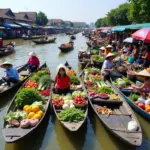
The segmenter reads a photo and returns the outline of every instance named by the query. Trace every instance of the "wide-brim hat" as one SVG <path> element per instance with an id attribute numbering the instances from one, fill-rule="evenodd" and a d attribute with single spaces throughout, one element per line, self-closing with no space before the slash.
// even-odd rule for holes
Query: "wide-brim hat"
<path id="1" fill-rule="evenodd" d="M 136 75 L 141 76 L 143 76 L 150 77 L 150 73 L 145 69 L 144 70 L 139 72 L 140 73 L 136 73 Z"/>
<path id="2" fill-rule="evenodd" d="M 111 47 L 113 46 L 109 45 L 105 48 L 113 48 Z"/>
<path id="3" fill-rule="evenodd" d="M 115 57 L 116 55 L 112 53 L 110 53 L 105 57 L 107 58 L 111 57 Z"/>
<path id="4" fill-rule="evenodd" d="M 37 56 L 36 52 L 32 51 L 34 52 L 30 52 L 29 55 L 30 56 Z"/>
<path id="5" fill-rule="evenodd" d="M 99 49 L 101 50 L 106 50 L 104 46 Z"/>
<path id="6" fill-rule="evenodd" d="M 67 74 L 67 72 L 69 69 L 65 66 L 63 64 L 59 64 L 61 65 L 58 65 L 56 73 L 57 75 L 59 71 L 62 67 L 64 69 Z"/>
<path id="7" fill-rule="evenodd" d="M 7 62 L 2 63 L 0 66 L 1 67 L 5 65 L 9 65 L 12 66 L 12 64 L 6 61 Z"/>

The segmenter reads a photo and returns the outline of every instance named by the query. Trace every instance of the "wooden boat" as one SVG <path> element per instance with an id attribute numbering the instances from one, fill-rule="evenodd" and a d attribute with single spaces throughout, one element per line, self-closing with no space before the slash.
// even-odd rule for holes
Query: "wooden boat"
<path id="1" fill-rule="evenodd" d="M 15 43 L 13 43 L 12 47 L 9 49 L 7 49 L 7 46 L 9 45 L 7 45 L 2 48 L 0 48 L 0 57 L 6 56 L 15 52 L 14 47 L 15 47 Z"/>
<path id="2" fill-rule="evenodd" d="M 28 40 L 39 39 L 43 37 L 44 36 L 33 36 L 29 37 L 27 36 L 28 37 L 23 37 L 23 40 Z"/>
<path id="3" fill-rule="evenodd" d="M 33 132 L 37 130 L 35 129 L 38 129 L 39 125 L 41 124 L 45 117 L 48 111 L 49 106 L 50 102 L 50 94 L 49 97 L 44 100 L 46 100 L 46 104 L 44 106 L 45 110 L 45 114 L 44 112 L 43 116 L 37 125 L 34 127 L 23 129 L 20 127 L 16 128 L 10 127 L 12 128 L 7 128 L 7 122 L 4 121 L 4 123 L 2 131 L 5 141 L 5 142 L 10 143 L 15 142 L 21 139 L 22 139 Z M 12 102 L 9 107 L 7 113 L 10 111 L 15 111 L 16 109 L 15 101 L 15 97 L 14 97 Z M 48 69 L 48 68 L 46 64 L 46 63 L 39 69 Z M 25 84 L 25 82 L 22 87 L 18 90 L 22 90 L 20 89 L 24 88 Z"/>
<path id="4" fill-rule="evenodd" d="M 7 83 L 5 81 L 4 83 L 1 79 L 0 82 L 0 87 L 2 87 L 2 90 L 0 92 L 0 96 L 2 97 L 8 94 L 13 91 L 15 91 L 19 88 L 20 88 L 21 85 L 29 78 L 31 74 L 29 74 L 27 65 L 23 65 L 22 67 L 17 67 L 18 69 L 17 70 L 19 74 L 20 79 L 21 79 L 18 83 L 14 84 L 10 87 L 6 86 L 7 85 L 3 86 L 3 84 Z M 40 68 L 42 68 L 46 65 L 44 63 Z"/>
<path id="5" fill-rule="evenodd" d="M 125 100 L 119 92 L 107 81 L 106 84 L 109 86 L 113 89 L 115 93 L 119 95 L 120 99 L 119 101 L 109 100 L 104 100 L 96 97 L 94 98 L 89 97 L 89 102 L 92 108 L 99 119 L 110 132 L 123 141 L 131 145 L 136 146 L 140 146 L 142 142 L 142 132 L 141 127 L 134 113 L 130 107 L 126 102 Z M 112 109 L 112 114 L 101 114 L 97 112 L 97 108 L 100 106 L 105 106 Z M 136 131 L 129 131 L 128 128 L 128 123 L 131 121 L 135 121 L 138 126 L 138 130 Z M 84 72 L 82 75 L 82 79 L 84 79 Z M 88 94 L 86 87 L 85 90 Z"/>
<path id="6" fill-rule="evenodd" d="M 111 79 L 113 87 L 117 89 L 115 90 L 119 90 L 118 91 L 125 99 L 128 104 L 138 113 L 146 119 L 148 119 L 150 122 L 150 114 L 148 113 L 147 112 L 136 105 L 135 104 L 129 97 L 129 93 L 130 94 L 134 92 L 133 90 L 123 89 L 121 90 L 116 87 L 114 83 L 113 85 L 113 81 L 116 81 L 116 79 L 121 77 L 122 79 L 123 75 L 119 74 L 117 75 L 119 76 L 115 76 L 111 75 Z"/>
<path id="7" fill-rule="evenodd" d="M 55 114 L 57 118 L 64 127 L 65 128 L 70 131 L 73 132 L 78 131 L 86 121 L 86 120 L 88 113 L 88 104 L 86 107 L 82 108 L 85 112 L 85 116 L 84 120 L 76 123 L 77 122 L 68 122 L 62 121 L 60 120 L 58 114 L 63 110 L 61 109 L 56 109 L 53 104 L 53 109 Z M 71 69 L 71 67 L 68 63 L 67 61 L 65 64 L 65 66 L 69 69 Z"/>
<path id="8" fill-rule="evenodd" d="M 68 43 L 72 45 L 70 47 L 66 47 L 63 43 L 59 48 L 60 50 L 62 50 L 60 51 L 64 53 L 70 51 L 74 49 L 73 43 Z"/>
<path id="9" fill-rule="evenodd" d="M 33 40 L 34 43 L 39 44 L 43 44 L 54 43 L 56 39 L 57 38 L 52 38 L 54 39 L 50 39 L 43 41 L 37 40 Z"/>
<path id="10" fill-rule="evenodd" d="M 77 37 L 73 35 L 69 38 L 71 38 L 71 40 L 75 40 L 76 38 Z"/>

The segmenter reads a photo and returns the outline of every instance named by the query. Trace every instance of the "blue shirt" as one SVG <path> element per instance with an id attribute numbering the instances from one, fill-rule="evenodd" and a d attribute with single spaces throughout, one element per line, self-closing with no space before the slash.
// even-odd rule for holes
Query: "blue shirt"
<path id="1" fill-rule="evenodd" d="M 6 77 L 8 77 L 8 78 L 12 77 L 17 80 L 19 80 L 19 75 L 17 71 L 14 67 L 10 67 L 6 72 Z"/>
<path id="2" fill-rule="evenodd" d="M 101 71 L 102 75 L 105 71 L 105 69 L 112 69 L 113 66 L 113 62 L 108 60 L 105 60 L 102 67 Z"/>

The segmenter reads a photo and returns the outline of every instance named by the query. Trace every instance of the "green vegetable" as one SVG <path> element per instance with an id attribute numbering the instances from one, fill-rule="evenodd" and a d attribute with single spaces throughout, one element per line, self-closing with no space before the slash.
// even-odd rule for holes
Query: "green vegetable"
<path id="1" fill-rule="evenodd" d="M 49 70 L 47 69 L 39 71 L 32 76 L 30 80 L 38 82 L 40 78 L 41 77 L 45 75 L 48 75 L 49 74 Z"/>
<path id="2" fill-rule="evenodd" d="M 22 121 L 22 120 L 27 118 L 28 117 L 26 112 L 20 111 L 15 112 L 9 111 L 10 112 L 3 117 L 3 118 L 6 122 L 11 123 L 12 120 L 15 120 Z"/>
<path id="3" fill-rule="evenodd" d="M 72 95 L 71 94 L 68 94 L 62 98 L 65 100 L 72 100 Z"/>
<path id="4" fill-rule="evenodd" d="M 49 89 L 51 85 L 53 82 L 53 81 L 50 77 L 49 75 L 43 75 L 39 80 L 39 85 L 38 90 L 42 90 Z"/>
<path id="5" fill-rule="evenodd" d="M 98 88 L 98 92 L 103 93 L 110 94 L 114 94 L 114 91 L 111 87 L 107 86 L 103 86 Z"/>
<path id="6" fill-rule="evenodd" d="M 72 97 L 75 98 L 77 96 L 81 96 L 82 98 L 86 98 L 86 94 L 84 92 L 80 91 L 75 91 L 72 93 Z"/>
<path id="7" fill-rule="evenodd" d="M 84 71 L 90 73 L 94 71 L 98 73 L 100 73 L 100 70 L 96 68 L 89 68 L 91 67 L 88 68 Z"/>
<path id="8" fill-rule="evenodd" d="M 103 62 L 105 59 L 105 58 L 98 55 L 94 55 L 96 56 L 93 56 L 93 61 L 95 61 L 97 63 Z"/>
<path id="9" fill-rule="evenodd" d="M 131 81 L 127 78 L 123 78 L 123 80 L 127 83 L 125 84 L 130 85 L 131 83 Z"/>
<path id="10" fill-rule="evenodd" d="M 89 52 L 92 52 L 90 53 L 94 55 L 97 54 L 98 55 L 99 54 L 99 50 L 96 50 L 94 49 Z"/>
<path id="11" fill-rule="evenodd" d="M 18 108 L 22 108 L 26 105 L 31 105 L 33 102 L 38 101 L 42 101 L 44 100 L 40 94 L 36 89 L 24 88 L 22 89 L 16 94 L 15 103 Z"/>
<path id="12" fill-rule="evenodd" d="M 136 101 L 137 101 L 140 96 L 134 93 L 130 95 L 130 99 L 135 102 Z"/>
<path id="13" fill-rule="evenodd" d="M 70 76 L 71 84 L 78 85 L 80 84 L 80 82 L 77 76 Z"/>
<path id="14" fill-rule="evenodd" d="M 77 122 L 81 121 L 85 118 L 84 111 L 79 109 L 73 108 L 69 108 L 65 110 L 64 110 L 58 114 L 60 120 L 62 121 L 73 122 Z"/>
<path id="15" fill-rule="evenodd" d="M 37 102 L 39 101 L 37 101 L 33 103 L 32 104 L 31 106 L 37 105 L 41 108 L 39 109 L 43 111 L 44 110 L 43 103 L 42 101 Z"/>

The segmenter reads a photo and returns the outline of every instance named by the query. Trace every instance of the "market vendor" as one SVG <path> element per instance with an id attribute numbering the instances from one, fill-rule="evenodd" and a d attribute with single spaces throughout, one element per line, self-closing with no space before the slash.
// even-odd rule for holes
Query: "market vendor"
<path id="1" fill-rule="evenodd" d="M 150 45 L 148 45 L 146 51 L 145 56 L 141 57 L 144 59 L 144 68 L 146 68 L 150 67 Z"/>
<path id="2" fill-rule="evenodd" d="M 0 67 L 6 69 L 6 76 L 1 78 L 5 81 L 6 81 L 8 86 L 11 86 L 11 83 L 15 83 L 14 84 L 18 82 L 19 81 L 19 77 L 18 72 L 13 66 L 12 64 L 8 62 L 4 62 Z"/>
<path id="3" fill-rule="evenodd" d="M 109 53 L 106 57 L 106 59 L 103 64 L 102 66 L 101 73 L 104 77 L 105 78 L 109 77 L 110 72 L 113 72 L 114 69 L 113 68 L 114 64 L 113 61 L 116 56 L 117 55 L 112 54 L 114 53 Z"/>
<path id="4" fill-rule="evenodd" d="M 109 44 L 106 48 L 105 52 L 105 56 L 109 55 L 108 54 L 112 52 L 112 46 L 110 45 Z"/>
<path id="5" fill-rule="evenodd" d="M 106 50 L 104 46 L 99 49 L 100 50 L 99 53 L 100 56 L 105 56 L 105 52 Z"/>
<path id="6" fill-rule="evenodd" d="M 1 37 L 0 40 L 0 48 L 3 47 L 3 41 Z"/>
<path id="7" fill-rule="evenodd" d="M 30 53 L 29 52 L 30 57 L 27 63 L 28 65 L 28 69 L 30 73 L 34 72 L 39 68 L 40 64 L 40 62 L 35 52 L 34 51 Z"/>
<path id="8" fill-rule="evenodd" d="M 135 74 L 139 77 L 141 78 L 139 79 L 141 79 L 145 82 L 143 83 L 139 86 L 135 85 L 132 85 L 132 87 L 138 91 L 138 92 L 142 94 L 142 95 L 146 93 L 150 93 L 150 74 L 145 68 L 144 70 L 138 73 Z"/>
<path id="9" fill-rule="evenodd" d="M 67 74 L 67 70 L 68 70 L 64 65 L 60 64 L 57 69 L 57 73 L 55 79 L 55 84 L 54 93 L 59 94 L 63 94 L 65 95 L 70 92 L 70 78 Z"/>

